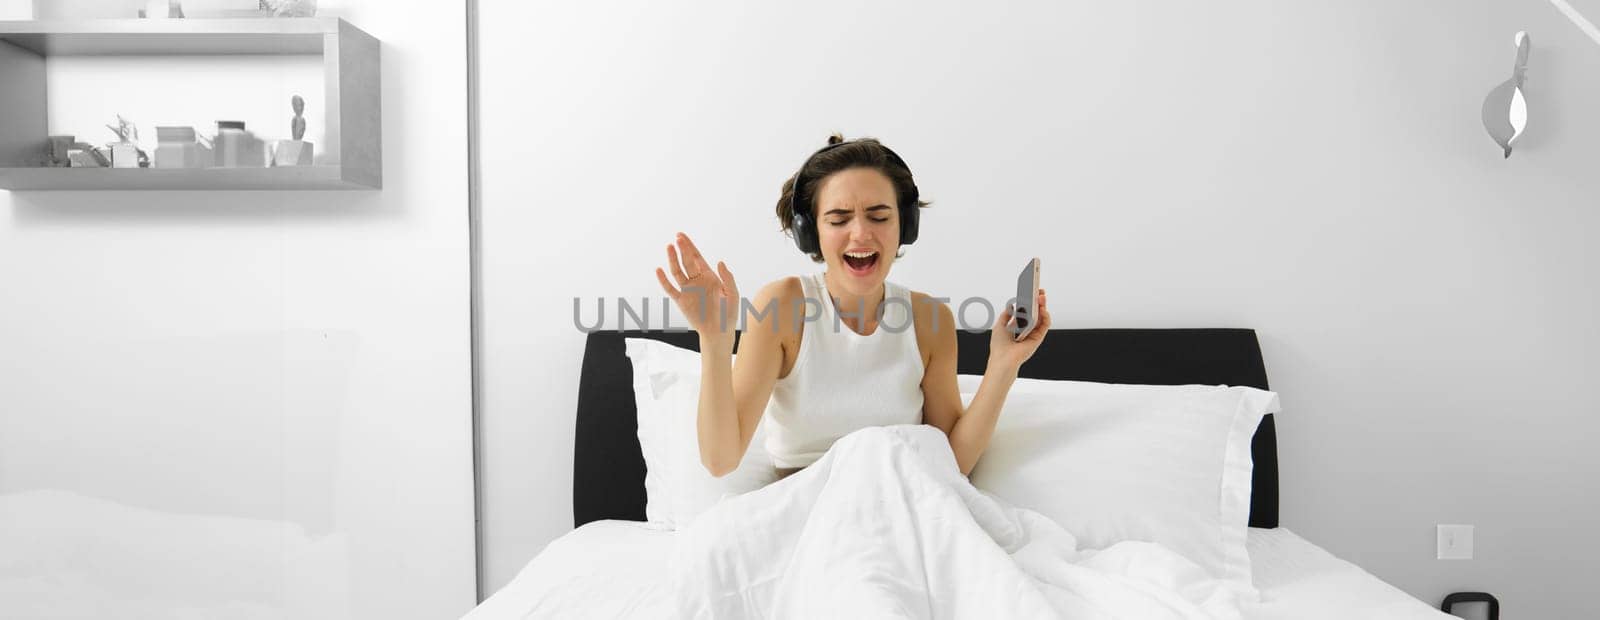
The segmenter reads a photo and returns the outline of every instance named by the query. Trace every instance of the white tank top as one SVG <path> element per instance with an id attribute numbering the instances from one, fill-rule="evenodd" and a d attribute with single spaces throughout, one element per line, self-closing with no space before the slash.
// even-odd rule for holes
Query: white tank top
<path id="1" fill-rule="evenodd" d="M 823 273 L 800 277 L 805 297 L 821 303 L 820 317 L 804 324 L 797 359 L 789 374 L 776 382 L 764 416 L 770 422 L 765 443 L 777 469 L 805 467 L 816 461 L 839 437 L 866 427 L 922 423 L 923 394 L 920 385 L 925 371 L 917 344 L 911 295 L 906 288 L 886 281 L 883 316 L 873 333 L 864 337 L 842 322 L 827 290 Z M 814 315 L 818 303 L 807 303 L 806 315 Z M 844 308 L 848 314 L 860 309 Z"/>

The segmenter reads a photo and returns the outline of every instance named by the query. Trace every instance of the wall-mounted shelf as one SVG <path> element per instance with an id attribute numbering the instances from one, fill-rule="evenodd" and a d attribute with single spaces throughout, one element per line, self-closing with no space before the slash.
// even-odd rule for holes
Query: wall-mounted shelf
<path id="1" fill-rule="evenodd" d="M 13 168 L 0 171 L 0 176 L 6 189 L 22 191 L 31 190 L 277 190 L 281 189 L 318 190 L 359 189 L 343 179 L 340 166 L 318 165 L 288 167 L 177 169 L 79 168 Z"/>
<path id="2" fill-rule="evenodd" d="M 250 18 L 246 19 L 130 19 L 50 21 L 0 21 L 0 159 L 0 190 L 280 190 L 379 189 L 382 185 L 380 46 L 376 39 L 339 18 Z M 326 113 L 325 143 L 316 146 L 326 160 L 308 167 L 168 169 L 59 168 L 26 167 L 45 149 L 48 132 L 44 58 L 51 56 L 114 55 L 243 55 L 321 55 L 324 67 Z"/>

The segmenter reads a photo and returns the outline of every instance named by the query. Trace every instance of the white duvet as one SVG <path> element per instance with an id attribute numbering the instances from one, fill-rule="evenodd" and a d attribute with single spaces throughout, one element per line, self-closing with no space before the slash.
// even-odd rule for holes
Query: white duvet
<path id="1" fill-rule="evenodd" d="M 1253 586 L 1213 578 L 1193 562 L 1153 542 L 1120 542 L 1099 550 L 1080 550 L 1072 534 L 1035 512 L 1010 506 L 975 489 L 960 473 L 944 433 L 925 424 L 862 429 L 839 440 L 819 462 L 773 485 L 722 501 L 678 533 L 667 572 L 678 615 L 687 618 L 1137 618 L 1142 619 L 1241 618 L 1241 607 L 1257 598 Z"/>

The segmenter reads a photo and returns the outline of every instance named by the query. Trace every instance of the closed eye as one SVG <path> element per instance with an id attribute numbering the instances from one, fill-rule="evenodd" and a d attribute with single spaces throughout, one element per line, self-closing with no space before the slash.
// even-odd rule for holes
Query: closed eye
<path id="1" fill-rule="evenodd" d="M 889 221 L 889 218 L 869 218 L 870 221 L 877 223 L 883 223 Z M 830 225 L 835 226 L 841 226 L 847 223 L 848 220 L 841 220 L 837 221 L 829 222 Z"/>

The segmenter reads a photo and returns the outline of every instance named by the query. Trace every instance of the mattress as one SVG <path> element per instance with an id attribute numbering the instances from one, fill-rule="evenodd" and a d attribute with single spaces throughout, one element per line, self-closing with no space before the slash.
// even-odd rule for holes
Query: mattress
<path id="1" fill-rule="evenodd" d="M 664 526 L 630 521 L 597 521 L 586 525 L 552 542 L 545 550 L 528 563 L 511 582 L 467 615 L 464 620 L 503 620 L 533 618 L 672 618 L 665 568 L 675 534 Z M 1245 609 L 1247 620 L 1324 620 L 1358 618 L 1369 620 L 1447 620 L 1454 618 L 1422 603 L 1354 565 L 1336 557 L 1285 528 L 1267 529 L 1249 528 L 1248 543 L 1255 583 L 1260 592 L 1260 602 Z"/>

